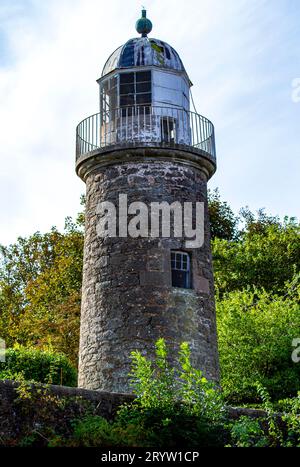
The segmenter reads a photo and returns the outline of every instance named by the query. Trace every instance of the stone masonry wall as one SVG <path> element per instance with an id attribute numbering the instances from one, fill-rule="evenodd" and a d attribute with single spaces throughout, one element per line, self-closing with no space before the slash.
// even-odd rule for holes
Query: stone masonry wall
<path id="1" fill-rule="evenodd" d="M 99 168 L 87 176 L 86 223 L 81 321 L 79 377 L 79 386 L 95 390 L 119 392 L 130 392 L 128 377 L 130 366 L 130 352 L 136 349 L 148 354 L 153 352 L 154 341 L 161 337 L 165 338 L 171 349 L 171 362 L 180 343 L 186 340 L 191 345 L 193 364 L 202 369 L 209 378 L 217 380 L 219 375 L 215 316 L 214 291 L 207 200 L 207 179 L 203 172 L 192 166 L 171 161 L 142 161 L 119 163 L 106 167 Z M 186 250 L 184 241 L 180 239 L 116 238 L 99 238 L 96 230 L 99 217 L 96 213 L 98 202 L 109 201 L 118 206 L 119 194 L 128 194 L 128 204 L 140 200 L 148 205 L 152 202 L 205 202 L 205 242 L 203 248 L 191 250 L 193 286 L 192 290 L 171 288 L 171 250 Z"/>
<path id="2" fill-rule="evenodd" d="M 113 419 L 120 405 L 134 401 L 134 396 L 127 394 L 106 393 L 98 391 L 93 391 L 76 388 L 71 388 L 60 386 L 46 386 L 41 397 L 41 386 L 32 384 L 29 398 L 21 399 L 17 391 L 18 383 L 11 381 L 0 381 L 0 447 L 7 446 L 16 446 L 20 440 L 29 434 L 36 434 L 38 440 L 46 445 L 44 435 L 51 428 L 63 436 L 68 436 L 73 432 L 72 423 L 74 419 L 83 418 L 89 413 L 101 416 L 109 420 Z M 227 407 L 230 419 L 237 419 L 243 415 L 257 418 L 266 416 L 265 411 L 242 408 L 233 408 Z"/>

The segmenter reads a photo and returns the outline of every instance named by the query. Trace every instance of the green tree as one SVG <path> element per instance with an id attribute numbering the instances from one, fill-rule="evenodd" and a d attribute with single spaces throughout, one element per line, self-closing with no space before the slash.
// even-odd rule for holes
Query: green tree
<path id="1" fill-rule="evenodd" d="M 208 192 L 208 202 L 210 223 L 211 235 L 212 239 L 217 238 L 227 240 L 231 240 L 237 237 L 238 233 L 237 227 L 238 225 L 238 217 L 234 215 L 234 214 L 227 202 L 221 200 L 220 195 L 218 189 Z"/>
<path id="2" fill-rule="evenodd" d="M 6 247 L 1 247 L 0 285 L 0 336 L 6 340 L 7 347 L 17 344 L 43 347 L 51 345 L 57 351 L 65 353 L 75 365 L 77 360 L 82 272 L 83 236 L 81 226 L 67 218 L 64 232 L 60 233 L 54 227 L 49 233 L 43 234 L 37 233 L 26 239 L 20 237 L 16 244 Z"/>
<path id="3" fill-rule="evenodd" d="M 248 286 L 262 287 L 269 291 L 285 293 L 285 282 L 290 281 L 295 273 L 300 271 L 300 243 L 299 239 L 300 227 L 295 220 L 286 218 L 283 223 L 276 222 L 267 223 L 251 222 L 241 234 L 239 239 L 231 241 L 216 238 L 212 243 L 215 279 L 216 288 L 222 293 L 235 290 L 240 290 Z"/>

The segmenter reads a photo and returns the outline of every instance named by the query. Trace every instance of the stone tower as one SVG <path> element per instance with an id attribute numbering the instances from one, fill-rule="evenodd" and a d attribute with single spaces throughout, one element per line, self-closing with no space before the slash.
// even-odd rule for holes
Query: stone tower
<path id="1" fill-rule="evenodd" d="M 152 354 L 155 340 L 163 336 L 171 348 L 173 357 L 181 342 L 187 341 L 191 347 L 193 364 L 204 371 L 208 378 L 217 380 L 219 375 L 214 296 L 214 288 L 207 203 L 207 182 L 216 170 L 214 127 L 209 120 L 190 110 L 190 88 L 192 84 L 177 52 L 168 43 L 147 37 L 153 26 L 143 10 L 141 19 L 137 22 L 136 29 L 141 36 L 130 40 L 116 50 L 108 59 L 98 82 L 100 90 L 100 112 L 82 121 L 77 128 L 76 172 L 86 184 L 86 221 L 80 338 L 79 386 L 90 389 L 114 392 L 129 392 L 128 376 L 131 351 L 138 350 Z M 197 248 L 189 242 L 185 229 L 180 230 L 184 204 L 204 206 L 203 242 Z M 135 234 L 126 226 L 141 212 L 144 216 L 141 222 L 135 222 Z M 151 222 L 161 225 L 158 236 L 146 228 Z M 169 234 L 162 226 L 168 215 L 173 223 Z M 109 234 L 103 235 L 103 224 L 113 226 Z M 145 213 L 142 206 L 156 206 L 156 211 Z M 190 219 L 195 227 L 197 208 L 193 209 Z M 107 218 L 108 204 L 115 207 L 115 219 L 111 211 Z"/>

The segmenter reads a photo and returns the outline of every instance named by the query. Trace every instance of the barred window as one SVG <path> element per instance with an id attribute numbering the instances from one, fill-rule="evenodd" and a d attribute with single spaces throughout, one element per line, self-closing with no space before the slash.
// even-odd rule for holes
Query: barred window
<path id="1" fill-rule="evenodd" d="M 171 251 L 171 260 L 172 282 L 172 286 L 175 287 L 188 289 L 191 288 L 191 277 L 190 256 L 188 253 L 180 251 Z"/>
<path id="2" fill-rule="evenodd" d="M 128 106 L 143 105 L 151 105 L 152 101 L 152 88 L 151 71 L 145 71 L 141 72 L 121 73 L 120 76 L 120 107 Z"/>

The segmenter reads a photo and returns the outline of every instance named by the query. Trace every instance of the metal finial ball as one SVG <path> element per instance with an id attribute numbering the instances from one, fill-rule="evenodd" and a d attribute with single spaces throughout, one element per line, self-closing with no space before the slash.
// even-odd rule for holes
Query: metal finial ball
<path id="1" fill-rule="evenodd" d="M 142 11 L 142 16 L 136 23 L 136 29 L 139 34 L 142 34 L 143 37 L 146 37 L 152 30 L 152 23 L 146 16 L 146 11 L 144 8 Z"/>

